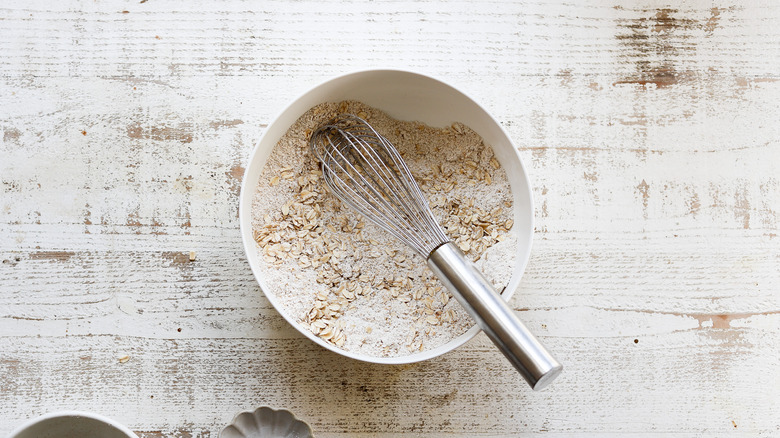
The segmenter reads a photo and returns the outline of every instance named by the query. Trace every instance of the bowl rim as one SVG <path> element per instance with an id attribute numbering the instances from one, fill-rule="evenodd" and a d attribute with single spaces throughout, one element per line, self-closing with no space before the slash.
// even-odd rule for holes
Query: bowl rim
<path id="1" fill-rule="evenodd" d="M 257 180 L 249 183 L 247 176 L 265 138 L 274 126 L 300 101 L 321 88 L 333 82 L 343 81 L 349 77 L 367 74 L 386 73 L 403 74 L 416 76 L 439 83 L 459 94 L 484 113 L 508 141 L 512 148 L 523 174 L 529 203 L 528 246 L 516 254 L 522 257 L 515 269 L 520 280 L 524 274 L 530 257 L 530 252 L 533 245 L 535 222 L 533 193 L 530 178 L 515 143 L 503 127 L 487 110 L 468 94 L 454 85 L 428 74 L 406 69 L 388 68 L 370 68 L 350 71 L 339 75 L 329 77 L 295 96 L 273 117 L 252 149 L 247 159 L 239 196 L 239 227 L 246 258 L 257 283 L 265 296 L 276 310 L 295 330 L 322 347 L 340 355 L 364 362 L 395 365 L 416 363 L 437 357 L 453 351 L 475 337 L 481 330 L 476 323 L 464 333 L 435 348 L 407 355 L 391 357 L 378 357 L 344 350 L 329 344 L 302 327 L 292 316 L 286 313 L 274 294 L 266 292 L 266 285 L 259 267 L 251 262 L 250 251 L 256 251 L 256 242 L 247 236 L 252 236 L 251 204 Z M 519 287 L 519 280 L 518 285 L 503 292 L 502 296 L 507 303 Z"/>
<path id="2" fill-rule="evenodd" d="M 133 438 L 137 438 L 137 435 L 127 427 L 110 418 L 96 413 L 76 410 L 62 410 L 48 413 L 29 419 L 12 431 L 7 438 L 16 438 L 22 433 L 31 427 L 48 420 L 60 418 L 86 418 L 98 421 L 113 427 L 117 429 L 129 437 Z"/>

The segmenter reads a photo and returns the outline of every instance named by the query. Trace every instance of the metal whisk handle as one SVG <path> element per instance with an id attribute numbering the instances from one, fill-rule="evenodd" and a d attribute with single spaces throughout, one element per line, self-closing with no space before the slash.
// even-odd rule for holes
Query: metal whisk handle
<path id="1" fill-rule="evenodd" d="M 435 249 L 428 257 L 428 266 L 451 292 L 493 342 L 519 371 L 534 390 L 540 390 L 554 380 L 561 371 L 562 367 L 514 314 L 512 310 L 473 264 L 464 255 L 454 243 L 448 242 Z"/>

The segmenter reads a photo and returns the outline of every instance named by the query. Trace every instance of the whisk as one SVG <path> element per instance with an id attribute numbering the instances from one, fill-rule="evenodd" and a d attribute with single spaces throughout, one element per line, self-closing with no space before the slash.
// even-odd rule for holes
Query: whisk
<path id="1" fill-rule="evenodd" d="M 450 241 L 434 217 L 427 202 L 404 160 L 394 146 L 363 119 L 349 114 L 342 114 L 318 127 L 311 135 L 308 145 L 321 164 L 324 179 L 334 195 L 373 222 L 406 244 L 415 252 L 427 260 L 428 266 L 488 336 L 535 390 L 542 389 L 560 373 L 562 367 L 517 318 L 511 309 L 472 263 L 466 258 L 457 245 Z"/>

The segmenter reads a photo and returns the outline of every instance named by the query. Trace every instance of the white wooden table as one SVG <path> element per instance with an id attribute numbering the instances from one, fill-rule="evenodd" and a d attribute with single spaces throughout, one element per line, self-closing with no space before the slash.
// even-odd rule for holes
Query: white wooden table
<path id="1" fill-rule="evenodd" d="M 143 437 L 215 437 L 237 412 L 265 405 L 289 409 L 311 424 L 318 436 L 689 436 L 780 436 L 780 3 L 755 1 L 609 2 L 526 1 L 515 3 L 380 1 L 192 1 L 10 1 L 0 4 L 0 260 L 0 435 L 38 414 L 65 409 L 93 410 L 122 422 Z M 510 304 L 566 366 L 563 374 L 546 392 L 532 393 L 483 335 L 443 358 L 408 366 L 379 366 L 352 361 L 321 349 L 290 328 L 264 298 L 245 260 L 237 227 L 237 194 L 248 154 L 274 115 L 298 94 L 332 75 L 369 67 L 406 68 L 430 74 L 459 86 L 492 112 L 517 142 L 534 184 L 537 226 L 532 256 L 520 290 Z"/>

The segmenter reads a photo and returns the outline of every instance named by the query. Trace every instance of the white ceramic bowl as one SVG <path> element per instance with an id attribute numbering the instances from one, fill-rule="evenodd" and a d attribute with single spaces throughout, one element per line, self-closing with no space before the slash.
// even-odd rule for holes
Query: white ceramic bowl
<path id="1" fill-rule="evenodd" d="M 139 438 L 134 433 L 124 426 L 106 417 L 97 414 L 77 411 L 64 411 L 47 414 L 30 420 L 12 432 L 8 438 Z"/>
<path id="2" fill-rule="evenodd" d="M 395 119 L 422 122 L 435 127 L 444 127 L 460 121 L 478 133 L 486 143 L 492 145 L 495 155 L 507 173 L 514 201 L 514 232 L 517 236 L 518 246 L 514 271 L 503 296 L 508 301 L 517 288 L 529 257 L 533 231 L 533 207 L 530 183 L 515 146 L 505 131 L 486 110 L 465 94 L 452 86 L 431 77 L 413 72 L 397 70 L 366 70 L 343 75 L 321 83 L 297 98 L 279 114 L 269 126 L 251 154 L 245 172 L 240 196 L 239 215 L 242 238 L 247 256 L 254 275 L 270 302 L 291 325 L 315 343 L 342 355 L 367 362 L 394 364 L 411 363 L 429 359 L 453 350 L 475 336 L 480 330 L 475 326 L 462 335 L 436 348 L 398 357 L 376 357 L 346 351 L 324 341 L 304 328 L 288 315 L 260 273 L 260 256 L 252 234 L 251 205 L 262 169 L 278 141 L 295 121 L 313 106 L 325 102 L 338 102 L 344 100 L 356 100 L 382 110 Z"/>

